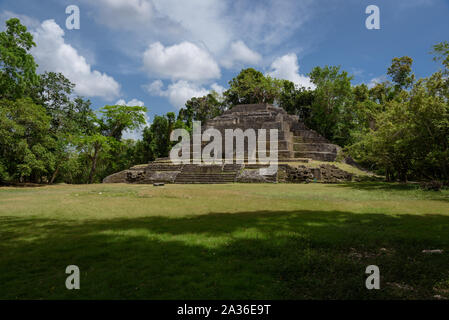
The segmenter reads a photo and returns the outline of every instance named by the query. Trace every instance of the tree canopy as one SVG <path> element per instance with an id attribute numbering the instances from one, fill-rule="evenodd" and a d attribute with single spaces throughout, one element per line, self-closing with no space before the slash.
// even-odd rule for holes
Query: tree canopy
<path id="1" fill-rule="evenodd" d="M 28 32 L 26 27 L 21 24 L 19 19 L 13 18 L 6 22 L 6 30 L 0 33 L 0 99 L 9 99 L 13 100 L 23 98 L 31 93 L 31 91 L 38 83 L 38 77 L 36 73 L 37 64 L 35 62 L 33 57 L 29 52 L 31 48 L 35 46 L 32 35 Z"/>

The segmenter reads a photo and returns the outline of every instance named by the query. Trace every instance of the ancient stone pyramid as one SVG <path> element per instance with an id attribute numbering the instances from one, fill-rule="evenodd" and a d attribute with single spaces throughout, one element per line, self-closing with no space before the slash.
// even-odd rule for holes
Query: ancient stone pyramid
<path id="1" fill-rule="evenodd" d="M 211 127 L 219 130 L 224 138 L 226 129 L 266 129 L 268 133 L 270 129 L 278 129 L 278 172 L 272 175 L 260 175 L 258 169 L 266 167 L 268 165 L 257 163 L 249 165 L 247 155 L 245 155 L 244 163 L 224 164 L 174 164 L 167 158 L 162 158 L 148 164 L 135 166 L 127 170 L 106 177 L 103 182 L 108 183 L 154 183 L 158 182 L 171 183 L 219 183 L 242 182 L 272 182 L 301 180 L 319 180 L 328 179 L 332 180 L 336 177 L 341 180 L 350 180 L 351 175 L 331 165 L 314 168 L 291 168 L 288 163 L 306 163 L 311 160 L 326 161 L 335 161 L 340 147 L 331 143 L 316 132 L 307 128 L 296 116 L 290 115 L 283 109 L 269 104 L 248 104 L 246 105 L 237 105 L 203 125 L 202 132 Z"/>
<path id="2" fill-rule="evenodd" d="M 224 130 L 239 128 L 243 130 L 250 129 L 278 129 L 278 156 L 280 160 L 288 160 L 295 161 L 299 159 L 310 159 L 322 161 L 335 161 L 340 147 L 331 143 L 318 133 L 309 129 L 299 120 L 297 116 L 289 115 L 284 109 L 268 104 L 249 104 L 245 105 L 237 105 L 223 114 L 207 122 L 204 129 L 211 128 L 218 129 L 224 137 Z"/>

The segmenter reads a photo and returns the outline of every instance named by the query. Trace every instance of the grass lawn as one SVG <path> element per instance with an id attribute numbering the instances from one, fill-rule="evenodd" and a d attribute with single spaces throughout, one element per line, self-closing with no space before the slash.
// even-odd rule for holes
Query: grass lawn
<path id="1" fill-rule="evenodd" d="M 424 192 L 411 185 L 372 183 L 353 183 L 333 185 L 308 184 L 167 185 L 161 188 L 148 185 L 64 185 L 33 188 L 0 188 L 0 299 L 280 299 L 420 299 L 449 298 L 449 190 L 438 192 Z M 81 289 L 68 291 L 65 287 L 65 267 L 72 264 L 79 266 L 81 273 Z M 381 275 L 381 290 L 365 289 L 366 267 L 372 264 L 379 266 Z M 444 249 L 442 254 L 422 254 L 423 249 Z"/>

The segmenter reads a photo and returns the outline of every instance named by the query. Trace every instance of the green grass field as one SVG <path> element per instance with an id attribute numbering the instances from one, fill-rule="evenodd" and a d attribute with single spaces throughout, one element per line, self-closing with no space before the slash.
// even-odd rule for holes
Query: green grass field
<path id="1" fill-rule="evenodd" d="M 0 188 L 0 299 L 434 299 L 449 298 L 449 190 L 438 192 L 424 192 L 411 185 L 372 183 L 354 183 L 337 185 L 303 184 L 167 185 L 161 188 L 148 185 L 64 185 L 33 188 Z M 72 264 L 79 266 L 81 273 L 81 290 L 65 289 L 65 267 Z M 379 266 L 381 275 L 381 290 L 365 289 L 365 268 L 372 264 Z M 443 249 L 442 255 L 421 253 L 426 249 Z"/>

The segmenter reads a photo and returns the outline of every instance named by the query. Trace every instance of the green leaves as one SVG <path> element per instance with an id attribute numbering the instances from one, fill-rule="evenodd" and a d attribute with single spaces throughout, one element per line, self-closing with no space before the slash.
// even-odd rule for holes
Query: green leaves
<path id="1" fill-rule="evenodd" d="M 38 84 L 38 77 L 36 73 L 37 65 L 29 51 L 35 44 L 32 36 L 16 17 L 6 21 L 6 31 L 0 33 L 0 99 L 8 99 L 13 100 L 30 95 L 32 88 Z"/>
<path id="2" fill-rule="evenodd" d="M 446 68 L 445 72 L 446 76 L 449 72 L 449 43 L 448 41 L 444 41 L 433 46 L 433 50 L 432 53 L 435 54 L 434 60 L 437 61 L 441 61 L 444 67 Z"/>
<path id="3" fill-rule="evenodd" d="M 6 100 L 0 100 L 0 148 L 1 152 L 0 157 L 4 159 L 3 164 L 3 171 L 7 172 L 9 177 L 15 176 L 18 178 L 29 177 L 32 175 L 39 177 L 43 174 L 51 171 L 54 165 L 54 157 L 51 151 L 54 141 L 48 134 L 48 130 L 50 126 L 50 118 L 46 115 L 44 107 L 35 104 L 29 99 L 21 99 L 14 102 Z"/>
<path id="4" fill-rule="evenodd" d="M 226 101 L 229 105 L 264 103 L 273 103 L 280 95 L 282 84 L 281 80 L 274 79 L 269 76 L 265 76 L 260 72 L 252 68 L 241 70 L 240 74 L 229 82 L 230 87 L 224 94 Z"/>
<path id="5" fill-rule="evenodd" d="M 62 73 L 46 72 L 40 76 L 36 74 L 37 66 L 30 51 L 35 44 L 32 36 L 17 18 L 6 21 L 6 30 L 0 33 L 0 180 L 13 179 L 22 181 L 43 182 L 51 183 L 61 175 L 71 181 L 83 182 L 96 180 L 97 164 L 107 167 L 125 148 L 121 139 L 123 131 L 137 129 L 146 123 L 145 116 L 146 108 L 138 106 L 106 106 L 100 110 L 99 117 L 92 111 L 90 101 L 79 97 L 72 99 L 74 85 Z M 89 170 L 89 177 L 82 176 Z M 83 166 L 85 170 L 79 170 Z"/>
<path id="6" fill-rule="evenodd" d="M 331 141 L 343 146 L 348 144 L 350 140 L 350 130 L 352 129 L 354 116 L 353 112 L 354 102 L 353 90 L 351 84 L 352 77 L 350 77 L 346 71 L 341 71 L 340 67 L 332 66 L 326 66 L 324 67 L 315 67 L 309 75 L 312 81 L 316 86 L 313 96 L 313 100 L 311 104 L 311 112 L 309 118 L 305 121 L 311 128 L 316 130 L 321 134 Z"/>
<path id="7" fill-rule="evenodd" d="M 192 121 L 196 120 L 205 123 L 206 121 L 222 114 L 224 110 L 224 105 L 215 91 L 205 96 L 201 97 L 194 97 L 187 101 L 184 108 L 181 109 L 179 113 L 179 118 L 183 121 L 190 127 L 192 126 Z"/>
<path id="8" fill-rule="evenodd" d="M 100 110 L 100 112 L 103 116 L 99 120 L 102 128 L 108 136 L 113 137 L 118 140 L 120 140 L 123 132 L 126 129 L 131 130 L 138 129 L 146 123 L 145 117 L 146 107 L 137 106 L 133 106 L 113 105 L 111 106 L 107 105 Z"/>
<path id="9" fill-rule="evenodd" d="M 413 59 L 407 56 L 404 56 L 400 58 L 395 57 L 392 61 L 392 65 L 388 68 L 387 73 L 392 79 L 398 88 L 403 88 L 407 89 L 411 86 L 415 78 L 412 72 L 412 67 Z"/>
<path id="10" fill-rule="evenodd" d="M 101 174 L 104 178 L 105 173 L 112 174 L 111 170 L 119 171 L 125 169 L 120 166 L 125 166 L 129 164 L 131 159 L 120 165 L 116 164 L 128 147 L 128 142 L 121 140 L 124 130 L 131 130 L 139 128 L 146 123 L 145 115 L 146 107 L 134 106 L 113 105 L 111 106 L 106 106 L 100 109 L 100 117 L 94 117 L 91 121 L 98 124 L 93 126 L 76 141 L 81 159 L 85 159 L 86 166 L 90 167 L 88 182 L 93 183 L 97 178 L 98 168 L 101 167 Z"/>
<path id="11" fill-rule="evenodd" d="M 279 105 L 284 109 L 290 114 L 298 115 L 302 121 L 310 117 L 311 106 L 315 98 L 314 91 L 312 90 L 301 87 L 297 87 L 293 82 L 286 80 L 282 80 L 282 86 L 279 98 Z"/>
<path id="12" fill-rule="evenodd" d="M 373 163 L 387 174 L 387 178 L 391 180 L 399 179 L 405 181 L 410 177 L 421 179 L 428 179 L 449 180 L 449 105 L 445 96 L 436 94 L 435 88 L 441 88 L 441 77 L 433 75 L 429 78 L 421 79 L 414 84 L 409 94 L 405 95 L 403 99 L 395 99 L 386 103 L 384 111 L 377 114 L 375 118 L 376 128 L 368 133 L 362 136 L 360 140 L 351 147 L 352 154 L 365 163 Z"/>
<path id="13" fill-rule="evenodd" d="M 0 161 L 0 183 L 2 183 L 8 180 L 9 179 L 9 175 L 8 174 L 7 169 L 4 163 L 1 162 L 1 158 Z"/>

